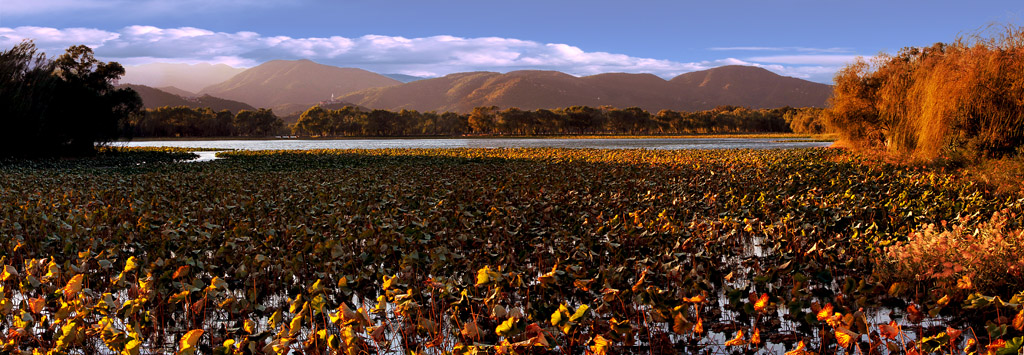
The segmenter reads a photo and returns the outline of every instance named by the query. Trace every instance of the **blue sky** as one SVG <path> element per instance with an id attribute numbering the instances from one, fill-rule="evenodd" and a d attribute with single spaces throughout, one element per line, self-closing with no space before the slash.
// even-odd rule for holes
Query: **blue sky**
<path id="1" fill-rule="evenodd" d="M 23 38 L 33 38 L 47 53 L 56 54 L 73 43 L 92 45 L 100 58 L 133 65 L 155 62 L 220 62 L 239 67 L 253 66 L 267 60 L 308 58 L 326 64 L 363 68 L 379 72 L 432 76 L 471 70 L 508 71 L 522 69 L 560 70 L 580 76 L 604 72 L 649 72 L 667 78 L 685 72 L 729 64 L 758 65 L 782 74 L 828 83 L 836 70 L 856 56 L 898 51 L 902 47 L 952 41 L 958 34 L 973 31 L 991 23 L 1024 24 L 1024 1 L 902 1 L 845 1 L 825 0 L 803 1 L 644 1 L 532 1 L 359 0 L 353 1 L 275 0 L 1 0 L 0 5 L 0 45 L 8 49 Z"/>

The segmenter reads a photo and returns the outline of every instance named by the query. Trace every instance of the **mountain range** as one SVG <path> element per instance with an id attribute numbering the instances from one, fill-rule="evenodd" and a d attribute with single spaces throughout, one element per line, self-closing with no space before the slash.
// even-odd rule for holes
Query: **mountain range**
<path id="1" fill-rule="evenodd" d="M 275 112 L 286 113 L 293 111 L 302 111 L 320 102 L 329 100 L 333 97 L 371 88 L 390 86 L 402 84 L 400 81 L 361 69 L 351 68 L 342 68 L 320 64 L 307 60 L 288 61 L 284 60 L 274 60 L 246 70 L 223 82 L 203 88 L 199 93 L 240 101 L 254 106 L 274 108 Z"/>
<path id="2" fill-rule="evenodd" d="M 527 110 L 567 107 L 577 105 L 596 107 L 605 105 L 622 108 L 635 106 L 654 112 L 664 109 L 683 111 L 705 110 L 724 105 L 742 106 L 751 108 L 798 107 L 823 107 L 831 94 L 831 86 L 776 74 L 763 68 L 744 66 L 726 66 L 683 74 L 669 80 L 650 74 L 609 73 L 579 77 L 555 71 L 524 70 L 505 73 L 487 72 L 456 73 L 437 78 L 394 78 L 360 69 L 329 66 L 306 60 L 274 60 L 240 72 L 229 78 L 196 91 L 200 95 L 208 95 L 244 103 L 254 107 L 269 107 L 280 115 L 294 114 L 319 103 L 346 103 L 373 109 L 468 112 L 479 106 L 516 107 Z"/>
<path id="3" fill-rule="evenodd" d="M 236 113 L 241 110 L 256 110 L 253 106 L 241 102 L 224 99 L 208 95 L 196 96 L 185 96 L 170 92 L 163 89 L 158 89 L 143 85 L 131 84 L 125 84 L 120 86 L 130 88 L 137 92 L 142 100 L 144 108 L 151 109 L 166 106 L 185 106 L 195 108 L 210 108 L 215 111 L 226 110 Z"/>
<path id="4" fill-rule="evenodd" d="M 441 78 L 420 80 L 401 85 L 365 90 L 342 96 L 340 100 L 368 107 L 393 110 L 412 109 L 423 111 L 444 111 L 467 112 L 478 106 L 516 107 L 526 110 L 565 107 L 576 105 L 596 107 L 607 105 L 622 108 L 636 106 L 654 112 L 664 109 L 684 111 L 706 110 L 722 105 L 731 105 L 758 108 L 823 106 L 831 93 L 831 86 L 800 79 L 780 76 L 762 68 L 743 66 L 725 66 L 702 71 L 687 73 L 668 80 L 649 74 L 611 73 L 580 77 L 554 71 L 515 71 L 507 73 L 481 72 L 451 74 Z"/>
<path id="5" fill-rule="evenodd" d="M 121 83 L 139 84 L 154 87 L 174 87 L 191 93 L 195 93 L 212 84 L 222 82 L 246 70 L 245 68 L 232 67 L 225 64 L 214 64 L 204 63 L 194 64 L 172 63 L 152 63 L 125 67 L 126 73 L 121 79 Z"/>

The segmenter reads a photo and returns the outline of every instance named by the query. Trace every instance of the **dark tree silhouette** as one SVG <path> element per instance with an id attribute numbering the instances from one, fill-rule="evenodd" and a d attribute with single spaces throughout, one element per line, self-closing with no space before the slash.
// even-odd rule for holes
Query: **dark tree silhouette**
<path id="1" fill-rule="evenodd" d="M 141 100 L 132 89 L 116 89 L 113 83 L 124 74 L 124 68 L 116 62 L 104 63 L 96 60 L 91 49 L 82 45 L 70 47 L 64 54 L 54 60 L 48 59 L 45 54 L 38 51 L 32 42 L 27 41 L 0 53 L 0 122 L 5 128 L 0 139 L 0 155 L 85 155 L 94 153 L 96 145 L 116 139 L 130 116 L 139 112 L 142 106 Z"/>

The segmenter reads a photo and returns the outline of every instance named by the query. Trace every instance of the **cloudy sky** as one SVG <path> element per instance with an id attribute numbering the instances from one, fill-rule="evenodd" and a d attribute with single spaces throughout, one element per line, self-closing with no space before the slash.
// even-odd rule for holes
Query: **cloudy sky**
<path id="1" fill-rule="evenodd" d="M 983 0 L 961 1 L 937 0 L 717 0 L 697 1 L 513 0 L 0 0 L 0 47 L 9 48 L 28 37 L 51 56 L 71 45 L 83 43 L 94 48 L 98 58 L 134 65 L 155 62 L 193 63 L 208 62 L 247 68 L 272 59 L 310 59 L 324 64 L 362 68 L 376 72 L 436 76 L 456 72 L 482 70 L 503 72 L 522 69 L 558 70 L 577 75 L 616 72 L 652 73 L 667 78 L 686 72 L 729 64 L 758 65 L 781 74 L 829 83 L 834 72 L 857 56 L 871 56 L 905 47 L 952 41 L 957 35 L 974 31 L 992 23 L 1024 24 L 1024 0 Z"/>

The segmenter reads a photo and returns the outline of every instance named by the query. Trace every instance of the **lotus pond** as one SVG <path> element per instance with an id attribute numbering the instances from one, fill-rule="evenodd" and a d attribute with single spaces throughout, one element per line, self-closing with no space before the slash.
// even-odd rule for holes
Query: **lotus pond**
<path id="1" fill-rule="evenodd" d="M 995 193 L 959 173 L 871 161 L 835 149 L 654 151 L 653 150 L 539 149 L 407 149 L 220 152 L 221 160 L 189 164 L 175 163 L 194 155 L 183 150 L 129 149 L 86 160 L 0 161 L 0 353 L 90 354 L 95 353 L 346 354 L 589 353 L 1016 353 L 1024 342 L 1024 235 L 1021 230 L 1024 195 Z"/>

